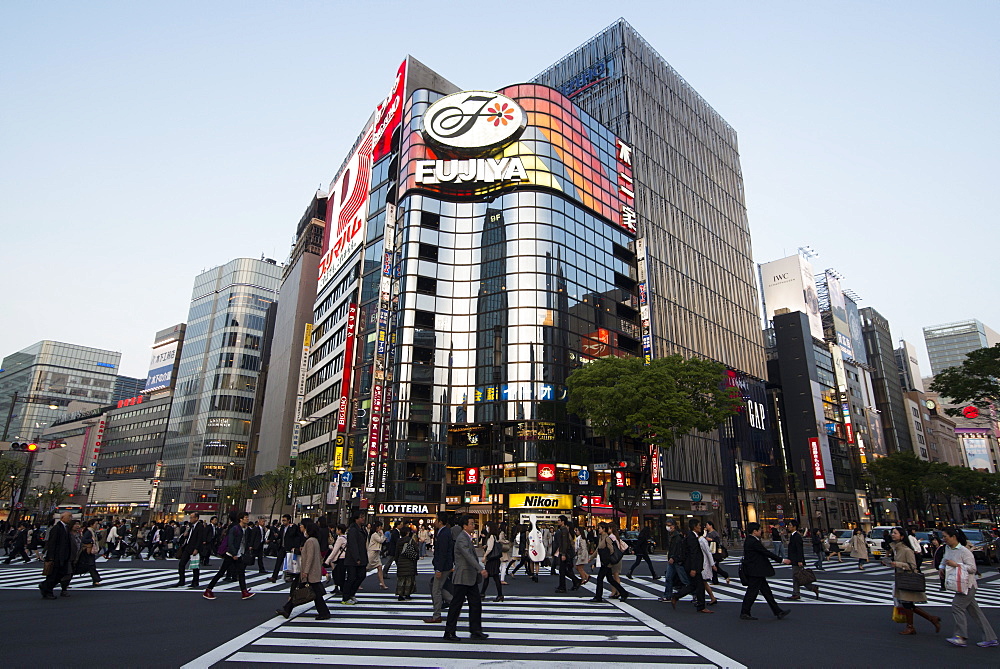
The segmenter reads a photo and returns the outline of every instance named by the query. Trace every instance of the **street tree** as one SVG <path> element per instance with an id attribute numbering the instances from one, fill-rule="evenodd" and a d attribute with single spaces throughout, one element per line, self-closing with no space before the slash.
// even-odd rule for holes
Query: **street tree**
<path id="1" fill-rule="evenodd" d="M 620 452 L 622 439 L 633 439 L 648 446 L 655 445 L 665 449 L 672 447 L 684 436 L 694 431 L 708 432 L 717 428 L 727 419 L 737 413 L 743 404 L 737 389 L 728 387 L 723 383 L 726 369 L 722 364 L 706 360 L 672 355 L 652 360 L 648 365 L 640 358 L 610 356 L 596 360 L 577 369 L 567 378 L 568 410 L 589 421 L 593 432 L 617 443 Z M 646 457 L 635 492 L 633 507 L 637 506 L 652 465 L 651 458 Z"/>
<path id="2" fill-rule="evenodd" d="M 972 404 L 981 409 L 988 409 L 990 405 L 1000 403 L 1000 343 L 991 347 L 978 349 L 968 354 L 962 365 L 946 369 L 936 375 L 930 389 L 960 405 Z M 946 414 L 953 416 L 961 415 L 961 408 L 946 408 Z"/>
<path id="3" fill-rule="evenodd" d="M 868 463 L 868 470 L 877 491 L 886 496 L 890 494 L 901 498 L 904 518 L 910 518 L 912 510 L 923 508 L 923 478 L 930 473 L 930 463 L 922 460 L 912 452 L 900 451 L 881 458 L 876 458 Z"/>
<path id="4" fill-rule="evenodd" d="M 266 472 L 262 475 L 259 490 L 266 496 L 271 496 L 272 502 L 269 517 L 273 517 L 276 505 L 279 499 L 284 500 L 293 477 L 294 470 L 288 466 L 281 466 L 276 469 Z"/>
<path id="5" fill-rule="evenodd" d="M 20 487 L 24 471 L 26 467 L 26 463 L 24 459 L 16 456 L 12 456 L 3 452 L 0 456 L 0 500 L 6 500 L 11 499 L 14 492 Z"/>

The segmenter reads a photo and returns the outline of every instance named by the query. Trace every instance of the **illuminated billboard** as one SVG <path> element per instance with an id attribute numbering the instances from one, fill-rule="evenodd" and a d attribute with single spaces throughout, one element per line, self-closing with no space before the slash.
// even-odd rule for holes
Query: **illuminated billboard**
<path id="1" fill-rule="evenodd" d="M 402 97 L 405 91 L 406 60 L 400 66 L 390 95 L 377 108 L 372 121 L 363 133 L 353 152 L 329 187 L 326 222 L 324 231 L 318 283 L 319 291 L 323 288 L 352 254 L 362 245 L 364 238 L 364 229 L 368 214 L 368 205 L 372 164 L 389 153 L 392 134 L 399 125 L 402 111 Z"/>
<path id="2" fill-rule="evenodd" d="M 410 129 L 401 142 L 401 192 L 417 189 L 459 197 L 482 198 L 505 189 L 524 186 L 560 192 L 635 235 L 637 225 L 632 184 L 632 148 L 586 114 L 561 93 L 543 85 L 525 84 L 506 87 L 495 93 L 486 91 L 463 91 L 430 103 L 414 103 L 403 124 Z"/>
<path id="3" fill-rule="evenodd" d="M 824 337 L 815 280 L 810 263 L 800 255 L 794 255 L 782 259 L 762 264 L 760 268 L 765 305 L 765 319 L 770 322 L 778 309 L 803 312 L 808 316 L 811 335 L 818 340 Z"/>
<path id="4" fill-rule="evenodd" d="M 837 343 L 843 351 L 844 355 L 854 359 L 854 354 L 846 300 L 841 287 L 839 279 L 829 272 L 825 274 L 830 306 Z"/>
<path id="5" fill-rule="evenodd" d="M 978 437 L 963 437 L 962 442 L 968 465 L 970 469 L 983 471 L 991 473 L 994 471 L 986 438 Z"/>

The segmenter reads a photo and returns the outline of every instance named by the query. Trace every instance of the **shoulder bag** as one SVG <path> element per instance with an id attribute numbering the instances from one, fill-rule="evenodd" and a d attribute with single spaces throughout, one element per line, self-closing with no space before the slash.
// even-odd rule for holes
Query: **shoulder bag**
<path id="1" fill-rule="evenodd" d="M 913 592 L 926 592 L 926 579 L 923 573 L 918 571 L 898 570 L 895 574 L 895 587 L 899 590 Z"/>
<path id="2" fill-rule="evenodd" d="M 745 559 L 741 558 L 738 568 L 738 578 L 741 585 L 745 586 L 749 586 L 749 579 L 746 573 L 744 564 L 744 560 Z"/>
<path id="3" fill-rule="evenodd" d="M 414 540 L 410 540 L 403 549 L 400 554 L 401 558 L 409 560 L 417 560 L 419 557 L 419 551 Z"/>
<path id="4" fill-rule="evenodd" d="M 608 563 L 610 565 L 618 564 L 623 558 L 624 554 L 617 540 L 611 540 L 610 535 L 608 542 L 610 545 Z"/>

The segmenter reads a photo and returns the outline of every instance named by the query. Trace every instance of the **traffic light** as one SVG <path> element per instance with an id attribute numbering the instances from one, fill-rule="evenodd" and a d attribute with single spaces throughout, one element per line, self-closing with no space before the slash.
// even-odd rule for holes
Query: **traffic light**
<path id="1" fill-rule="evenodd" d="M 14 451 L 30 452 L 32 453 L 38 451 L 38 444 L 31 442 L 11 442 L 11 450 Z"/>
<path id="2" fill-rule="evenodd" d="M 622 461 L 611 462 L 611 470 L 621 471 L 628 470 L 632 466 L 631 462 L 624 460 L 620 460 Z"/>
<path id="3" fill-rule="evenodd" d="M 471 503 L 472 499 L 472 495 L 471 491 L 464 491 L 463 498 L 463 504 L 467 505 Z"/>

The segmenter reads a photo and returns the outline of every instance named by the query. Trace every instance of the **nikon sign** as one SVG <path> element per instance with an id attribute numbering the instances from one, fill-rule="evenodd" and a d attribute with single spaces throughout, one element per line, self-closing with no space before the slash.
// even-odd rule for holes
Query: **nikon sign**
<path id="1" fill-rule="evenodd" d="M 509 508 L 564 509 L 568 510 L 573 508 L 573 496 L 565 494 L 543 494 L 517 493 L 509 495 Z"/>

